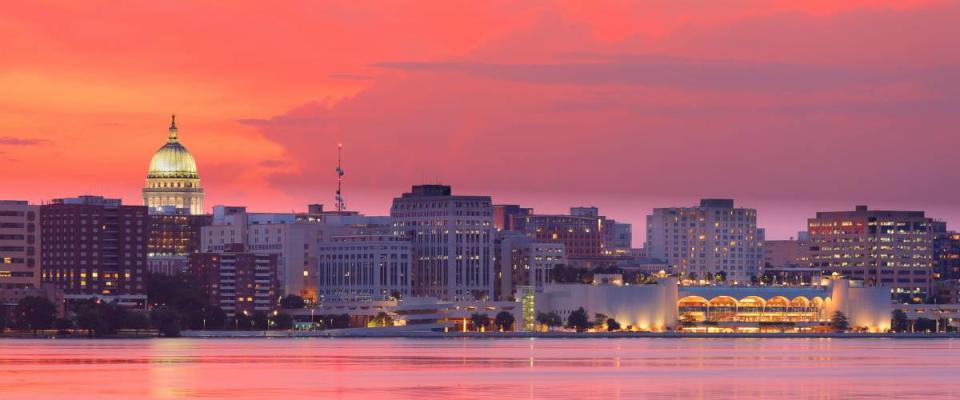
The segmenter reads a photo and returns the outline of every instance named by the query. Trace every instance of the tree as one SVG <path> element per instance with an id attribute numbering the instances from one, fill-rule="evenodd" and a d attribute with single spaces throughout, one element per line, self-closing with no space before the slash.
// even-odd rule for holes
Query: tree
<path id="1" fill-rule="evenodd" d="M 170 307 L 162 306 L 153 309 L 150 313 L 150 317 L 154 327 L 157 329 L 159 335 L 166 337 L 179 337 L 181 328 L 181 318 L 178 312 Z"/>
<path id="2" fill-rule="evenodd" d="M 289 314 L 280 312 L 282 313 L 278 313 L 272 317 L 272 320 L 276 329 L 284 330 L 288 330 L 293 328 L 293 317 Z"/>
<path id="3" fill-rule="evenodd" d="M 304 299 L 302 297 L 295 295 L 291 294 L 281 298 L 280 303 L 281 308 L 286 309 L 300 309 L 304 308 L 306 304 Z"/>
<path id="4" fill-rule="evenodd" d="M 536 322 L 547 327 L 550 329 L 564 325 L 561 317 L 557 313 L 553 312 L 545 313 L 539 311 L 536 315 Z"/>
<path id="5" fill-rule="evenodd" d="M 578 332 L 583 332 L 587 330 L 591 325 L 588 315 L 586 311 L 582 306 L 568 316 L 566 327 L 569 328 L 574 329 Z"/>
<path id="6" fill-rule="evenodd" d="M 1 307 L 0 308 L 0 332 L 1 334 L 4 330 L 6 326 L 6 314 L 5 310 Z"/>
<path id="7" fill-rule="evenodd" d="M 253 313 L 251 318 L 252 322 L 252 328 L 255 330 L 265 330 L 269 328 L 267 326 L 268 322 L 268 316 L 266 312 L 262 311 L 257 311 Z"/>
<path id="8" fill-rule="evenodd" d="M 337 315 L 333 317 L 333 321 L 332 325 L 334 329 L 345 329 L 351 327 L 352 319 L 349 314 L 344 313 L 344 314 Z"/>
<path id="9" fill-rule="evenodd" d="M 609 317 L 606 321 L 606 329 L 611 332 L 613 331 L 617 331 L 621 329 L 621 325 L 614 319 Z"/>
<path id="10" fill-rule="evenodd" d="M 937 320 L 921 317 L 916 319 L 914 326 L 914 331 L 921 332 L 925 332 L 936 331 L 937 327 Z"/>
<path id="11" fill-rule="evenodd" d="M 139 332 L 139 331 L 149 329 L 151 324 L 150 318 L 148 314 L 144 312 L 131 312 L 127 317 L 123 328 L 132 329 Z"/>
<path id="12" fill-rule="evenodd" d="M 45 297 L 35 296 L 28 296 L 20 299 L 16 307 L 17 323 L 19 328 L 33 330 L 34 334 L 39 330 L 48 329 L 52 327 L 56 317 L 56 306 Z"/>
<path id="13" fill-rule="evenodd" d="M 58 330 L 58 334 L 64 334 L 69 333 L 66 331 L 73 329 L 74 327 L 73 321 L 69 319 L 63 318 L 58 318 L 54 323 L 54 328 Z"/>
<path id="14" fill-rule="evenodd" d="M 894 332 L 905 332 L 909 330 L 909 323 L 908 318 L 905 312 L 899 309 L 892 311 L 891 330 Z"/>
<path id="15" fill-rule="evenodd" d="M 604 329 L 608 318 L 609 317 L 604 314 L 600 313 L 596 313 L 594 319 L 594 321 L 592 325 L 595 329 Z"/>
<path id="16" fill-rule="evenodd" d="M 837 311 L 833 313 L 830 321 L 830 325 L 832 329 L 836 332 L 844 332 L 849 330 L 849 323 L 847 318 L 844 313 Z"/>
<path id="17" fill-rule="evenodd" d="M 494 321 L 499 330 L 504 331 L 512 331 L 515 322 L 515 318 L 513 314 L 509 312 L 505 311 L 501 311 L 495 316 Z"/>
<path id="18" fill-rule="evenodd" d="M 204 310 L 204 317 L 205 321 L 203 329 L 214 330 L 223 329 L 225 326 L 227 317 L 225 311 L 217 305 Z"/>
<path id="19" fill-rule="evenodd" d="M 720 283 L 725 282 L 727 278 L 727 274 L 725 271 L 721 270 L 722 271 L 717 272 L 715 276 L 715 278 L 716 282 Z"/>
<path id="20" fill-rule="evenodd" d="M 253 322 L 249 315 L 245 313 L 236 313 L 234 322 L 236 328 L 242 330 L 250 330 L 253 326 Z"/>
<path id="21" fill-rule="evenodd" d="M 486 314 L 476 313 L 471 314 L 471 322 L 475 330 L 479 331 L 484 328 L 490 324 L 490 318 Z"/>
<path id="22" fill-rule="evenodd" d="M 393 325 L 392 317 L 385 312 L 381 311 L 376 314 L 368 323 L 368 327 L 385 327 Z"/>
<path id="23" fill-rule="evenodd" d="M 88 336 L 92 337 L 99 332 L 102 332 L 103 318 L 95 302 L 89 301 L 77 305 L 75 315 L 76 325 L 81 329 L 87 331 Z"/>
<path id="24" fill-rule="evenodd" d="M 390 296 L 392 300 L 401 300 L 402 296 L 399 290 L 393 290 L 392 292 L 391 290 Z"/>

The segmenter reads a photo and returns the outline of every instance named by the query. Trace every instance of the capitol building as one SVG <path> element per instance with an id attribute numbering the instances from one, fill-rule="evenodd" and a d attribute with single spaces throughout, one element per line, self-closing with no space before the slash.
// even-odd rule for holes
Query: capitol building
<path id="1" fill-rule="evenodd" d="M 152 212 L 165 208 L 175 208 L 179 211 L 195 215 L 199 215 L 204 213 L 203 203 L 204 193 L 200 183 L 195 160 L 189 151 L 179 142 L 175 116 L 172 116 L 166 144 L 156 151 L 151 160 L 145 186 L 143 190 L 144 205 L 148 206 Z"/>

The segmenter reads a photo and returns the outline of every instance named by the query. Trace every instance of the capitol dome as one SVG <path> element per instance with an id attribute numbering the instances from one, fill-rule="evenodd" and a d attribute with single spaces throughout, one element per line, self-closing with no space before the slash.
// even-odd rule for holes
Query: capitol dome
<path id="1" fill-rule="evenodd" d="M 194 158 L 186 148 L 178 142 L 177 131 L 174 118 L 169 129 L 168 142 L 155 152 L 151 160 L 147 178 L 175 178 L 198 179 L 197 167 Z"/>

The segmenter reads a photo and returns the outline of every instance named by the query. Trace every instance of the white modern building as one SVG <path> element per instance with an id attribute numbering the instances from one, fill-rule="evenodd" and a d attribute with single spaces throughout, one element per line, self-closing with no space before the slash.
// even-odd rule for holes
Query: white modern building
<path id="1" fill-rule="evenodd" d="M 412 191 L 394 199 L 391 209 L 396 234 L 410 238 L 413 252 L 413 291 L 415 296 L 435 297 L 444 300 L 471 300 L 494 299 L 494 229 L 491 198 L 487 196 L 472 196 L 452 195 L 450 186 L 438 185 L 420 185 L 412 187 Z"/>
<path id="2" fill-rule="evenodd" d="M 725 273 L 727 282 L 750 282 L 751 278 L 760 276 L 763 259 L 762 243 L 764 238 L 762 230 L 757 228 L 757 213 L 755 209 L 735 208 L 733 200 L 725 199 L 702 199 L 699 206 L 689 207 L 656 208 L 647 218 L 647 236 L 645 248 L 649 257 L 664 260 L 675 270 L 682 273 L 685 278 L 706 279 L 721 272 Z"/>
<path id="3" fill-rule="evenodd" d="M 317 250 L 317 267 L 316 276 L 318 297 L 321 299 L 382 300 L 408 297 L 411 293 L 411 265 L 412 257 L 410 241 L 402 237 L 391 235 L 353 235 L 333 237 L 331 241 L 320 243 Z"/>
<path id="4" fill-rule="evenodd" d="M 820 285 L 809 287 L 731 286 L 679 286 L 676 278 L 668 277 L 648 285 L 602 284 L 561 284 L 547 285 L 542 293 L 536 293 L 536 311 L 543 313 L 555 312 L 565 321 L 572 312 L 582 307 L 592 319 L 594 314 L 603 314 L 618 321 L 624 329 L 644 331 L 682 330 L 700 332 L 812 332 L 829 330 L 829 322 L 835 312 L 841 312 L 847 317 L 851 329 L 860 331 L 883 332 L 890 330 L 892 306 L 888 291 L 877 287 L 866 287 L 845 279 L 825 279 Z"/>

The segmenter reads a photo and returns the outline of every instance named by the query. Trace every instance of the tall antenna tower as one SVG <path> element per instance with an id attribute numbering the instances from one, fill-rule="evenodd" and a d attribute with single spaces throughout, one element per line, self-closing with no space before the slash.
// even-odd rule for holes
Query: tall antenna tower
<path id="1" fill-rule="evenodd" d="M 336 171 L 338 176 L 337 179 L 336 204 L 336 208 L 339 213 L 346 210 L 341 191 L 342 187 L 342 180 L 344 175 L 344 171 L 341 165 L 342 144 L 338 144 L 338 161 Z"/>

